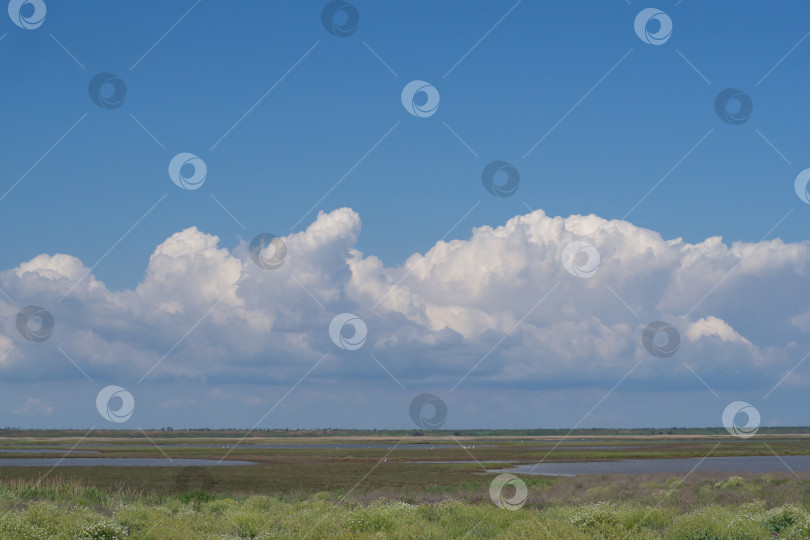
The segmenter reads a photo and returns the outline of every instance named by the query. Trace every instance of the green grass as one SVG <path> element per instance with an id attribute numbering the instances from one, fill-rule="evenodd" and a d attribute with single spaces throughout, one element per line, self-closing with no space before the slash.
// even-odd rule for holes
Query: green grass
<path id="1" fill-rule="evenodd" d="M 479 438 L 433 437 L 394 438 L 383 435 L 372 437 L 370 432 L 356 439 L 312 436 L 290 442 L 323 443 L 318 449 L 258 448 L 253 444 L 285 442 L 290 439 L 270 438 L 263 432 L 246 437 L 236 449 L 221 447 L 239 442 L 232 432 L 147 432 L 148 438 L 139 432 L 82 433 L 64 431 L 60 432 L 20 432 L 0 437 L 0 448 L 51 448 L 60 443 L 65 451 L 77 444 L 76 451 L 97 449 L 99 453 L 82 455 L 97 457 L 122 457 L 236 459 L 257 462 L 252 466 L 193 468 L 194 474 L 186 474 L 182 467 L 58 467 L 57 473 L 104 491 L 121 484 L 138 491 L 167 495 L 186 489 L 202 489 L 221 494 L 309 495 L 320 492 L 343 494 L 363 478 L 359 490 L 393 497 L 460 493 L 466 498 L 464 486 L 476 486 L 473 501 L 486 497 L 486 486 L 493 475 L 487 475 L 475 460 L 505 463 L 574 460 L 704 457 L 711 452 L 712 456 L 810 454 L 810 439 L 796 434 L 771 435 L 742 440 L 731 437 L 703 437 L 674 438 L 666 436 L 573 438 L 560 444 L 557 439 L 494 437 Z M 561 494 L 554 502 L 564 504 L 580 501 L 582 493 L 592 488 L 610 489 L 615 500 L 645 503 L 644 490 L 635 489 L 634 484 L 659 480 L 652 476 L 641 479 L 617 476 L 609 479 L 553 479 L 555 492 Z M 47 471 L 47 467 L 0 467 L 0 481 L 34 480 Z M 419 448 L 336 449 L 331 445 L 340 442 L 409 443 L 430 442 Z M 804 501 L 804 492 L 789 493 L 768 483 L 763 489 L 784 492 L 768 494 L 766 501 Z M 61 457 L 57 454 L 3 454 L 3 458 L 26 457 Z M 413 461 L 460 460 L 460 464 L 424 464 Z M 213 444 L 215 448 L 182 447 L 177 444 Z M 734 494 L 728 490 L 721 503 L 735 503 Z M 122 444 L 143 444 L 141 448 L 124 448 Z M 498 464 L 487 464 L 488 469 L 498 468 Z M 462 448 L 461 443 L 475 448 Z"/>
<path id="2" fill-rule="evenodd" d="M 623 503 L 603 501 L 535 507 L 528 504 L 518 511 L 502 510 L 490 502 L 471 503 L 450 497 L 418 505 L 401 499 L 379 498 L 369 503 L 324 492 L 300 498 L 259 495 L 237 498 L 218 496 L 200 490 L 166 497 L 135 493 L 126 489 L 102 491 L 69 479 L 49 478 L 38 483 L 18 481 L 0 484 L 0 537 L 6 539 L 95 539 L 350 538 L 526 538 L 749 539 L 810 537 L 810 513 L 806 505 L 791 504 L 769 507 L 765 501 L 757 500 L 737 505 L 710 504 L 684 509 L 663 499 L 656 504 Z M 746 482 L 731 478 L 716 489 L 741 489 Z M 675 491 L 687 489 L 683 483 L 669 482 L 660 486 Z"/>
<path id="3" fill-rule="evenodd" d="M 235 444 L 244 432 L 235 430 L 174 432 L 108 432 L 87 435 L 72 431 L 36 432 L 0 432 L 0 448 L 48 448 L 58 444 L 83 450 L 99 449 L 93 457 L 221 458 L 254 461 L 258 465 L 218 467 L 73 467 L 0 467 L 0 539 L 31 538 L 451 538 L 674 538 L 683 539 L 810 538 L 810 473 L 734 476 L 697 472 L 683 479 L 670 475 L 596 475 L 572 477 L 521 476 L 529 489 L 525 507 L 513 512 L 496 507 L 489 498 L 489 486 L 496 473 L 487 472 L 476 460 L 501 462 L 692 457 L 734 455 L 810 454 L 810 439 L 801 432 L 762 434 L 748 441 L 706 433 L 649 434 L 640 429 L 620 436 L 585 431 L 555 447 L 559 440 L 508 432 L 451 434 L 444 432 L 417 435 L 412 432 L 262 432 L 250 434 L 235 450 L 221 447 Z M 337 442 L 426 443 L 418 448 L 334 449 Z M 275 443 L 330 443 L 316 449 L 258 448 L 252 444 Z M 433 460 L 463 460 L 463 464 L 413 463 Z M 187 448 L 178 444 L 215 444 L 217 448 Z M 38 454 L 3 454 L 5 458 L 34 457 Z M 125 448 L 123 444 L 145 444 L 144 448 Z"/>

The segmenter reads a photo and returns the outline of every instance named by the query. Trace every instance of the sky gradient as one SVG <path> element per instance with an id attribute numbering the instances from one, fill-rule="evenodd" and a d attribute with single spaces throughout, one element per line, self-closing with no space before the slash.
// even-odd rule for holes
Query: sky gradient
<path id="1" fill-rule="evenodd" d="M 753 2 L 667 2 L 654 6 L 672 21 L 673 32 L 657 46 L 637 36 L 633 21 L 646 6 L 632 2 L 440 2 L 351 2 L 360 22 L 346 37 L 330 33 L 322 22 L 326 2 L 241 2 L 238 9 L 216 1 L 59 3 L 48 0 L 42 25 L 26 30 L 7 17 L 0 24 L 0 97 L 4 104 L 0 170 L 0 288 L 1 423 L 29 427 L 412 427 L 407 405 L 421 392 L 433 392 L 448 404 L 446 427 L 718 426 L 725 405 L 739 399 L 756 405 L 766 426 L 809 424 L 810 413 L 796 406 L 810 381 L 804 361 L 810 348 L 810 298 L 806 286 L 810 257 L 810 208 L 794 191 L 795 176 L 810 166 L 808 5 Z M 134 396 L 135 411 L 125 423 L 100 417 L 94 398 L 107 385 L 119 385 Z M 342 312 L 364 320 L 368 337 L 357 350 L 343 350 L 330 339 L 329 323 Z M 54 333 L 42 342 L 26 340 L 17 327 L 17 314 L 28 305 L 41 306 L 54 316 Z M 671 358 L 656 357 L 643 346 L 644 327 L 661 319 L 677 329 L 681 345 Z M 196 155 L 208 171 L 202 184 L 189 191 L 171 182 L 168 164 L 181 152 Z M 262 233 L 278 236 L 288 251 L 280 268 L 260 268 L 251 257 L 250 241 Z M 750 117 L 730 124 L 717 113 L 716 96 L 728 88 L 739 89 L 754 104 Z M 401 92 L 413 80 L 433 86 L 439 106 L 421 117 L 405 109 Z M 486 190 L 481 173 L 494 160 L 505 164 L 519 182 L 512 196 L 500 197 Z M 574 275 L 588 253 L 565 259 L 570 242 L 583 242 L 598 252 L 599 266 L 590 276 Z M 102 107 L 111 87 L 90 83 L 100 73 L 112 74 L 126 90 Z"/>

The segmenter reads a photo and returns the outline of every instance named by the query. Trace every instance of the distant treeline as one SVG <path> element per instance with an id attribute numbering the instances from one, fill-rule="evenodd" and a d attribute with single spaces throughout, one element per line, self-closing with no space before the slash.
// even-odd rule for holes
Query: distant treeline
<path id="1" fill-rule="evenodd" d="M 166 438 L 209 437 L 231 438 L 246 435 L 254 437 L 307 437 L 320 436 L 343 437 L 402 437 L 407 436 L 420 437 L 424 436 L 433 437 L 449 436 L 462 437 L 510 437 L 549 436 L 595 436 L 728 435 L 724 427 L 687 428 L 582 428 L 573 430 L 565 429 L 475 429 L 424 431 L 412 430 L 395 430 L 375 429 L 371 430 L 322 428 L 318 429 L 261 429 L 249 430 L 242 428 L 182 428 L 163 427 L 146 430 Z M 6 426 L 0 430 L 0 436 L 9 437 L 19 436 L 54 437 L 72 437 L 85 434 L 86 430 L 70 429 L 59 430 L 27 429 Z M 759 427 L 758 434 L 810 434 L 810 427 Z M 93 436 L 104 436 L 105 433 L 116 437 L 143 438 L 143 433 L 138 430 L 93 430 Z"/>

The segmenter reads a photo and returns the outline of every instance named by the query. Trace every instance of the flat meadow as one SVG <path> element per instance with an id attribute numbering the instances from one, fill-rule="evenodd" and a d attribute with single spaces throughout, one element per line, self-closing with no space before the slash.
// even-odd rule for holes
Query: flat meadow
<path id="1" fill-rule="evenodd" d="M 600 474 L 569 476 L 519 475 L 526 492 L 508 483 L 495 499 L 492 492 L 493 479 L 511 464 L 538 462 L 757 455 L 791 456 L 809 454 L 805 434 L 765 434 L 762 440 L 742 441 L 715 435 L 583 435 L 568 439 L 534 436 L 398 433 L 376 434 L 324 433 L 295 436 L 261 433 L 240 441 L 239 433 L 100 433 L 80 441 L 76 434 L 23 433 L 6 436 L 0 443 L 4 459 L 65 458 L 58 466 L 1 466 L 0 476 L 0 538 L 128 539 L 227 538 L 677 538 L 689 539 L 810 538 L 810 472 L 785 470 L 754 474 L 695 471 L 685 474 Z M 98 459 L 162 458 L 166 466 L 68 466 L 71 457 L 91 457 Z M 253 462 L 253 465 L 187 466 L 187 459 L 224 459 Z"/>

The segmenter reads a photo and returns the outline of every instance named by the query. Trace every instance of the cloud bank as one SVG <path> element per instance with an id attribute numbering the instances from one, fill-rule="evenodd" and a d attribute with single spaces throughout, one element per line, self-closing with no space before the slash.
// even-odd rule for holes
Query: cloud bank
<path id="1" fill-rule="evenodd" d="M 373 385 L 390 374 L 408 386 L 542 388 L 610 387 L 632 370 L 627 385 L 666 390 L 703 388 L 694 373 L 713 389 L 763 387 L 774 384 L 798 362 L 810 345 L 810 296 L 806 291 L 810 244 L 775 240 L 727 245 L 717 236 L 693 245 L 622 221 L 593 216 L 549 217 L 541 210 L 511 218 L 504 226 L 474 228 L 469 238 L 437 243 L 428 252 L 414 254 L 400 267 L 386 267 L 380 259 L 354 249 L 361 227 L 360 215 L 347 207 L 321 214 L 305 231 L 285 237 L 287 257 L 280 269 L 266 270 L 252 263 L 247 241 L 231 250 L 221 247 L 219 238 L 192 227 L 172 235 L 154 250 L 142 280 L 133 290 L 111 291 L 78 258 L 65 254 L 42 254 L 0 274 L 0 350 L 0 374 L 8 381 L 73 380 L 85 378 L 72 361 L 94 379 L 132 385 L 137 381 L 200 381 L 217 383 L 293 383 L 320 360 L 312 379 Z M 51 311 L 56 322 L 51 338 L 41 344 L 23 339 L 14 323 L 17 312 L 30 303 Z M 657 319 L 668 322 L 681 332 L 678 352 L 670 358 L 656 358 L 641 345 L 643 328 Z M 329 337 L 329 321 L 346 311 L 363 319 L 369 332 L 363 347 L 352 351 L 338 348 Z M 598 269 L 589 277 L 577 277 L 563 267 L 564 248 L 577 240 L 598 250 Z M 808 381 L 797 372 L 783 382 L 787 386 L 804 386 Z M 31 401 L 29 411 L 47 415 L 46 408 Z M 572 263 L 582 267 L 588 254 L 579 253 Z"/>

